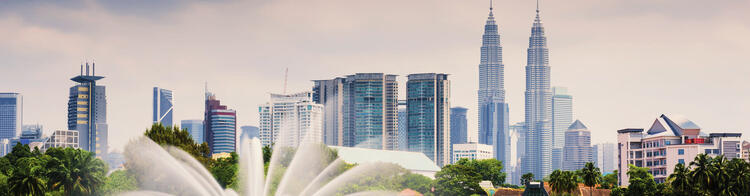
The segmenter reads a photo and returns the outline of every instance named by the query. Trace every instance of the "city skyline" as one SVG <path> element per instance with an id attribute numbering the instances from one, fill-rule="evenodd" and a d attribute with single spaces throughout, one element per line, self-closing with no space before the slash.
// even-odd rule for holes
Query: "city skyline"
<path id="1" fill-rule="evenodd" d="M 0 62 L 4 71 L 0 75 L 3 91 L 24 94 L 24 124 L 42 123 L 48 132 L 65 129 L 65 106 L 69 77 L 77 73 L 77 66 L 87 58 L 98 61 L 99 73 L 108 77 L 99 83 L 108 87 L 108 121 L 112 148 L 119 149 L 130 139 L 142 135 L 138 132 L 151 126 L 151 86 L 162 86 L 180 92 L 180 112 L 175 114 L 175 121 L 202 118 L 202 84 L 207 81 L 212 90 L 222 96 L 222 101 L 238 111 L 238 125 L 258 125 L 255 109 L 266 100 L 265 92 L 281 92 L 284 78 L 283 67 L 290 67 L 289 92 L 308 90 L 313 80 L 360 72 L 386 72 L 400 75 L 399 83 L 404 84 L 407 73 L 438 72 L 450 74 L 452 85 L 452 107 L 466 107 L 470 132 L 476 133 L 476 69 L 477 37 L 481 34 L 487 8 L 486 2 L 410 2 L 391 10 L 396 14 L 382 19 L 373 19 L 377 12 L 387 8 L 382 4 L 367 3 L 331 2 L 316 6 L 316 2 L 283 2 L 252 2 L 248 4 L 190 2 L 155 6 L 140 16 L 133 16 L 113 10 L 110 4 L 96 2 L 32 7 L 22 3 L 3 8 L 1 24 L 10 28 L 0 30 L 0 35 L 19 38 L 0 41 L 0 50 L 8 52 Z M 742 66 L 742 55 L 749 52 L 750 40 L 741 36 L 750 32 L 750 27 L 741 20 L 749 15 L 741 10 L 748 2 L 730 2 L 718 5 L 703 2 L 657 3 L 645 10 L 633 10 L 642 5 L 638 2 L 601 2 L 572 8 L 573 3 L 543 1 L 544 19 L 550 39 L 553 84 L 567 86 L 576 97 L 574 117 L 585 119 L 592 132 L 592 141 L 615 142 L 616 130 L 629 127 L 647 127 L 642 123 L 662 113 L 682 114 L 715 131 L 740 132 L 748 139 L 747 113 L 750 109 L 750 94 L 743 85 L 750 82 L 744 75 L 750 72 L 749 66 Z M 523 69 L 529 21 L 533 17 L 534 1 L 523 3 L 495 2 L 495 13 L 503 39 L 506 89 L 511 125 L 523 119 Z M 225 17 L 232 18 L 215 25 L 245 24 L 245 19 L 266 17 L 284 26 L 298 24 L 292 20 L 308 14 L 301 25 L 311 31 L 309 35 L 289 33 L 273 35 L 285 29 L 265 27 L 252 19 L 246 27 L 215 28 L 228 32 L 218 34 L 239 39 L 237 44 L 219 38 L 203 38 L 199 36 L 218 31 L 197 29 L 183 23 L 187 21 L 210 23 Z M 375 36 L 376 44 L 358 40 L 364 31 L 352 27 L 349 20 L 359 19 L 382 25 L 366 36 Z M 285 59 L 288 55 L 277 55 L 294 46 L 294 53 L 302 53 L 301 61 Z M 431 36 L 440 36 L 444 48 L 422 53 L 419 49 L 436 48 Z M 252 8 L 253 12 L 228 16 L 218 9 L 234 10 Z M 266 12 L 292 9 L 290 17 Z M 667 72 L 684 76 L 664 80 L 663 75 Z M 137 30 L 139 26 L 154 27 L 158 32 L 152 35 L 152 30 Z M 128 42 L 126 32 L 143 39 Z M 297 36 L 298 43 L 282 41 L 288 36 Z M 167 21 L 166 25 L 157 25 L 147 20 Z M 92 7 L 105 9 L 82 11 L 78 10 Z M 685 89 L 690 89 L 692 96 L 684 97 Z M 357 10 L 364 13 L 355 15 L 349 10 Z M 147 7 L 136 3 L 131 8 Z M 320 48 L 321 42 L 333 45 Z M 122 27 L 105 24 L 107 20 Z M 650 19 L 644 23 L 634 23 L 644 19 Z M 394 27 L 400 30 L 383 32 Z M 694 29 L 696 25 L 710 28 Z M 344 20 L 337 16 L 354 17 Z"/>

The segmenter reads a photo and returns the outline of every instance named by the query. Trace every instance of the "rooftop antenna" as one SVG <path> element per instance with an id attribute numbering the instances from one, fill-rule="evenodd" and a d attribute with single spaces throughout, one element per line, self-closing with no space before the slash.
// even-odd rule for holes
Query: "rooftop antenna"
<path id="1" fill-rule="evenodd" d="M 286 94 L 287 87 L 288 75 L 288 66 L 285 70 L 284 84 L 283 89 L 283 94 L 287 95 Z"/>
<path id="2" fill-rule="evenodd" d="M 539 12 L 539 0 L 537 0 L 536 3 L 536 11 L 538 15 Z"/>
<path id="3" fill-rule="evenodd" d="M 83 61 L 81 61 L 80 68 L 80 74 L 78 75 L 82 76 L 83 74 Z"/>
<path id="4" fill-rule="evenodd" d="M 89 73 L 90 67 L 88 61 L 86 63 L 86 75 L 89 76 L 89 75 L 90 71 Z"/>
<path id="5" fill-rule="evenodd" d="M 95 60 L 92 60 L 92 76 L 95 76 Z"/>
<path id="6" fill-rule="evenodd" d="M 489 8 L 491 12 L 493 9 L 493 2 L 494 1 L 490 0 L 490 8 Z"/>

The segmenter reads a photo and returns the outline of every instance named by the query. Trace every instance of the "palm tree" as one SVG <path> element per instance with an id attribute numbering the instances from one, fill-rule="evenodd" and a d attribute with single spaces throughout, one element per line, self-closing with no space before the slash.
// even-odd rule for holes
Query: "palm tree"
<path id="1" fill-rule="evenodd" d="M 601 174 L 600 169 L 594 166 L 592 162 L 587 162 L 580 172 L 580 175 L 583 180 L 585 185 L 590 187 L 591 193 L 590 191 L 590 195 L 593 195 L 593 189 L 595 185 L 601 182 L 600 178 Z"/>
<path id="2" fill-rule="evenodd" d="M 17 169 L 13 170 L 12 174 L 7 183 L 10 185 L 10 192 L 14 195 L 20 196 L 33 195 L 44 195 L 46 188 L 45 183 L 43 177 L 44 168 L 40 164 L 38 159 L 32 157 L 20 158 L 22 159 L 17 160 Z"/>
<path id="3" fill-rule="evenodd" d="M 104 183 L 104 177 L 106 173 L 106 167 L 102 160 L 95 158 L 92 153 L 80 149 L 66 148 L 51 148 L 46 153 L 51 157 L 47 162 L 47 168 L 49 168 L 47 175 L 49 179 L 48 185 L 51 190 L 58 190 L 62 187 L 65 195 L 91 195 L 95 193 L 97 187 Z"/>
<path id="4" fill-rule="evenodd" d="M 669 177 L 671 181 L 670 185 L 675 191 L 678 195 L 689 195 L 693 189 L 692 188 L 692 184 L 690 175 L 690 171 L 689 167 L 685 167 L 682 163 L 676 165 L 674 171 Z"/>
<path id="5" fill-rule="evenodd" d="M 715 157 L 711 163 L 710 169 L 712 170 L 711 184 L 710 182 L 709 186 L 713 193 L 713 195 L 725 195 L 729 194 L 730 190 L 728 179 L 729 179 L 728 168 L 728 163 L 726 159 L 723 155 L 718 155 L 720 156 Z"/>
<path id="6" fill-rule="evenodd" d="M 521 178 L 521 183 L 524 185 L 528 185 L 529 182 L 533 181 L 534 177 L 533 173 L 525 173 L 527 174 L 523 174 Z"/>
<path id="7" fill-rule="evenodd" d="M 559 193 L 561 192 L 563 184 L 562 180 L 562 171 L 558 169 L 552 172 L 549 177 L 549 181 L 552 191 L 552 192 Z"/>
<path id="8" fill-rule="evenodd" d="M 730 161 L 728 165 L 728 171 L 729 177 L 728 181 L 730 184 L 731 192 L 736 193 L 750 193 L 750 163 L 747 162 L 741 159 L 735 158 Z"/>
<path id="9" fill-rule="evenodd" d="M 712 158 L 705 154 L 700 154 L 696 156 L 695 160 L 690 163 L 690 167 L 695 168 L 690 172 L 690 176 L 694 181 L 698 189 L 704 191 L 709 190 L 711 181 L 712 183 L 712 175 L 713 177 L 711 166 Z"/>

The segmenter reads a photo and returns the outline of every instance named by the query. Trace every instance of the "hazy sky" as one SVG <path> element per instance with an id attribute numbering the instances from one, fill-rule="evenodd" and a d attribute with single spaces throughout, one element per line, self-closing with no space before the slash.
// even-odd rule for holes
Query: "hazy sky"
<path id="1" fill-rule="evenodd" d="M 230 108 L 237 110 L 238 125 L 258 125 L 257 107 L 268 100 L 268 92 L 282 92 L 285 67 L 289 68 L 288 88 L 290 92 L 310 90 L 314 79 L 326 79 L 358 72 L 383 72 L 405 76 L 410 73 L 431 72 L 449 73 L 452 84 L 452 106 L 469 107 L 469 131 L 476 132 L 476 92 L 481 36 L 488 12 L 488 2 L 480 0 L 388 0 L 370 1 L 348 0 L 283 0 L 197 2 L 185 1 L 143 1 L 55 1 L 49 4 L 37 1 L 0 2 L 0 91 L 21 92 L 24 97 L 24 124 L 42 123 L 47 131 L 66 128 L 68 88 L 75 84 L 68 79 L 78 74 L 80 62 L 87 60 L 97 62 L 97 73 L 107 77 L 98 83 L 107 87 L 110 146 L 119 150 L 131 138 L 141 135 L 151 124 L 152 88 L 156 86 L 174 90 L 176 106 L 174 120 L 202 119 L 204 82 Z M 542 1 L 541 16 L 548 38 L 553 86 L 567 86 L 574 99 L 574 115 L 593 131 L 593 143 L 616 142 L 616 130 L 631 127 L 647 127 L 662 113 L 686 116 L 707 131 L 741 132 L 750 139 L 750 67 L 747 60 L 750 54 L 750 1 L 652 0 L 567 0 L 563 1 Z M 524 68 L 530 30 L 534 15 L 534 1 L 499 1 L 495 1 L 495 14 L 501 34 L 507 97 L 510 107 L 510 122 L 523 121 Z M 402 76 L 400 86 L 403 93 L 406 81 Z"/>

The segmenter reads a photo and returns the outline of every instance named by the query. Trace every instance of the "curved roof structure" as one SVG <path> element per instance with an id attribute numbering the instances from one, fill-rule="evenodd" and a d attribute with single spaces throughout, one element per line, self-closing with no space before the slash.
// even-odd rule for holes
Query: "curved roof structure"
<path id="1" fill-rule="evenodd" d="M 384 162 L 396 164 L 408 170 L 415 171 L 424 171 L 435 172 L 440 171 L 440 168 L 430 159 L 423 153 L 419 152 L 397 151 L 373 149 L 335 146 L 328 146 L 338 151 L 338 156 L 347 163 L 355 164 L 353 163 L 359 164 L 373 162 Z"/>

